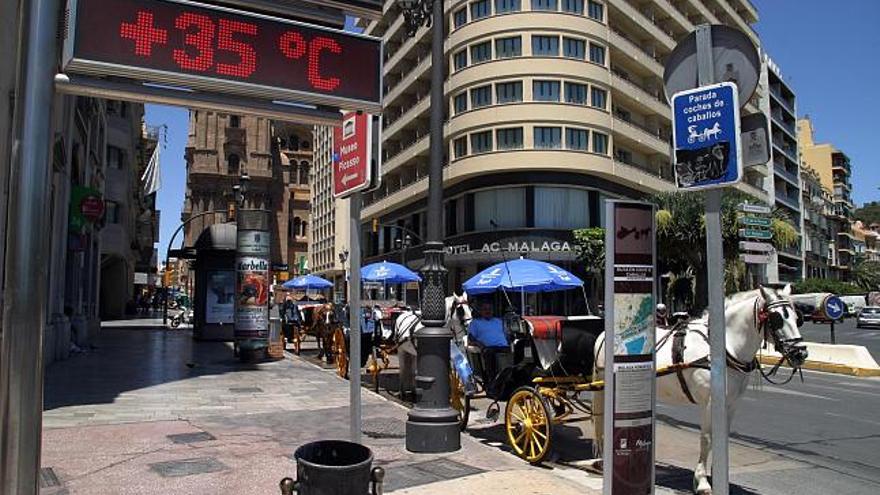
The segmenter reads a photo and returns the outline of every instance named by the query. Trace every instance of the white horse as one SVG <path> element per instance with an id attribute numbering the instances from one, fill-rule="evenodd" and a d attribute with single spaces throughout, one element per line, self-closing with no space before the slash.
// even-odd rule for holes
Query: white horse
<path id="1" fill-rule="evenodd" d="M 772 340 L 775 347 L 796 370 L 808 357 L 798 328 L 802 322 L 789 298 L 792 287 L 787 286 L 780 290 L 765 288 L 733 295 L 726 300 L 725 321 L 726 327 L 728 428 L 731 423 L 737 406 L 746 389 L 750 375 L 758 366 L 756 355 L 764 342 Z M 698 404 L 702 409 L 699 461 L 694 471 L 694 491 L 700 495 L 710 495 L 712 491 L 708 478 L 708 457 L 711 450 L 711 391 L 708 358 L 710 351 L 708 340 L 708 316 L 688 323 L 684 339 L 683 362 L 696 364 L 682 371 L 681 379 L 674 373 L 657 378 L 657 398 L 668 404 Z M 658 369 L 673 364 L 673 337 L 666 335 L 674 330 L 667 328 L 656 328 L 657 341 L 656 360 Z M 593 406 L 593 418 L 596 449 L 602 449 L 604 436 L 603 423 L 604 392 L 595 392 Z M 605 361 L 603 334 L 597 339 L 594 376 L 602 377 Z"/>
<path id="2" fill-rule="evenodd" d="M 461 296 L 454 294 L 445 298 L 446 312 L 446 320 L 452 331 L 456 342 L 460 342 L 463 337 L 467 332 L 467 327 L 473 318 L 472 311 L 465 292 Z M 399 346 L 409 341 L 412 335 L 424 326 L 421 322 L 421 311 L 407 311 L 400 314 L 395 322 L 393 330 L 383 330 L 383 340 L 395 340 Z"/>

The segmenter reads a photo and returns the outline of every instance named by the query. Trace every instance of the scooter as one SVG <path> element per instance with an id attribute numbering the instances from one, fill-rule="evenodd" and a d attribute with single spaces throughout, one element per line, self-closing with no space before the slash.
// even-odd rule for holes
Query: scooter
<path id="1" fill-rule="evenodd" d="M 194 314 L 192 309 L 183 308 L 180 312 L 171 317 L 170 324 L 171 328 L 175 329 L 179 327 L 181 323 L 187 323 L 192 324 L 194 321 Z"/>

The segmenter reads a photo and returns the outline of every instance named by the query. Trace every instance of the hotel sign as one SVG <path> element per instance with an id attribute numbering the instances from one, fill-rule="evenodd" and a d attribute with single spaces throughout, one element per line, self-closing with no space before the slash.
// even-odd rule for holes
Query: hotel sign
<path id="1" fill-rule="evenodd" d="M 498 253 L 505 252 L 516 253 L 549 252 L 553 253 L 570 252 L 576 252 L 577 246 L 568 241 L 552 240 L 515 240 L 511 240 L 487 242 L 473 246 L 469 243 L 453 244 L 446 247 L 446 253 L 451 256 L 478 253 Z"/>

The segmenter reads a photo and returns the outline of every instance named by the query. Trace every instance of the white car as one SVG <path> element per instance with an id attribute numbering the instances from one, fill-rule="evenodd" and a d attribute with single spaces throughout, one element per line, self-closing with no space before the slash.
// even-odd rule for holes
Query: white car
<path id="1" fill-rule="evenodd" d="M 861 328 L 873 326 L 876 327 L 880 327 L 880 306 L 867 306 L 862 309 L 857 318 L 857 328 Z"/>

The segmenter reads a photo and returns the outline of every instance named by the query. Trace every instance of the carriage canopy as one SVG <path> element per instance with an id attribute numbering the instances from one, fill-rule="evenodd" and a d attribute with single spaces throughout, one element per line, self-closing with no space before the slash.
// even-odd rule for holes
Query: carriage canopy
<path id="1" fill-rule="evenodd" d="M 521 259 L 496 264 L 480 272 L 463 284 L 463 288 L 470 294 L 482 294 L 492 292 L 498 289 L 519 292 L 548 292 L 580 288 L 585 284 L 581 279 L 567 271 L 555 265 L 537 260 Z"/>

